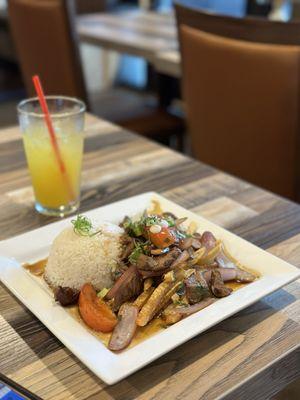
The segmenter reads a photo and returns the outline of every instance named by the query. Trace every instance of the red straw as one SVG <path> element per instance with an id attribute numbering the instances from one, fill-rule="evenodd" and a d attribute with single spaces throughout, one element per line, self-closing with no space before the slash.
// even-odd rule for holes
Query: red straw
<path id="1" fill-rule="evenodd" d="M 43 111 L 45 122 L 47 126 L 50 137 L 51 143 L 60 169 L 63 176 L 69 192 L 71 199 L 74 199 L 73 191 L 70 183 L 68 177 L 65 166 L 59 148 L 57 140 L 50 115 L 48 107 L 43 90 L 39 76 L 35 75 L 32 79 L 35 87 L 42 111 Z"/>

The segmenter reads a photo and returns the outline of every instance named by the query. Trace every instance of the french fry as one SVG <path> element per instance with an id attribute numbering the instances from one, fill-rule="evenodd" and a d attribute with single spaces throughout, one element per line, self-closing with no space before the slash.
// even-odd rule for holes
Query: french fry
<path id="1" fill-rule="evenodd" d="M 137 307 L 140 310 L 148 300 L 149 298 L 152 294 L 155 289 L 154 287 L 150 286 L 150 287 L 143 291 L 137 298 L 134 302 L 133 305 Z"/>
<path id="2" fill-rule="evenodd" d="M 194 259 L 192 259 L 189 263 L 190 266 L 195 265 L 199 262 L 206 252 L 206 251 L 205 247 L 203 247 L 199 249 L 194 253 Z"/>
<path id="3" fill-rule="evenodd" d="M 157 314 L 163 309 L 167 306 L 172 297 L 183 283 L 183 281 L 195 272 L 195 269 L 189 269 L 187 270 L 181 269 L 177 271 L 174 271 L 175 273 L 176 282 L 170 288 L 162 300 L 158 305 L 155 311 L 154 315 Z"/>
<path id="4" fill-rule="evenodd" d="M 168 304 L 171 299 L 171 298 L 177 291 L 183 283 L 182 281 L 178 281 L 171 287 L 162 300 L 158 305 L 155 311 L 155 314 L 157 314 L 168 305 Z"/>
<path id="5" fill-rule="evenodd" d="M 163 299 L 166 294 L 173 285 L 173 282 L 164 281 L 155 289 L 150 297 L 139 312 L 137 320 L 137 325 L 140 326 L 145 326 L 153 317 L 158 306 Z"/>

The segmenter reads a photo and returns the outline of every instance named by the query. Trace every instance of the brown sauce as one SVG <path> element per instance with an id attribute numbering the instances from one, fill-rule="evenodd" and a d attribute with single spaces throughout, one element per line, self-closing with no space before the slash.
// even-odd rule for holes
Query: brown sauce
<path id="1" fill-rule="evenodd" d="M 230 288 L 234 291 L 235 291 L 243 287 L 248 285 L 250 283 L 241 283 L 233 281 L 228 281 L 230 282 L 226 282 L 226 286 Z"/>
<path id="2" fill-rule="evenodd" d="M 133 347 L 156 333 L 165 327 L 164 321 L 160 318 L 154 318 L 150 323 L 143 327 L 137 327 L 135 335 L 131 343 L 127 348 Z M 67 312 L 73 317 L 92 334 L 99 339 L 100 339 L 103 344 L 107 347 L 112 333 L 107 333 L 97 332 L 88 327 L 84 322 L 79 313 L 79 309 L 77 305 L 72 307 L 66 308 Z"/>
<path id="3" fill-rule="evenodd" d="M 128 348 L 134 347 L 134 346 L 150 337 L 166 327 L 163 320 L 160 318 L 155 318 L 149 323 L 143 327 L 137 327 L 135 335 L 131 343 Z M 96 337 L 107 347 L 112 333 L 107 333 L 97 332 L 89 328 L 84 322 L 80 316 L 78 306 L 73 306 L 71 307 L 66 307 L 65 310 L 83 326 L 92 334 Z M 35 276 L 42 277 L 44 273 L 46 264 L 48 259 L 46 258 L 30 264 L 29 263 L 23 264 L 23 267 Z M 235 291 L 247 285 L 249 283 L 240 283 L 232 281 L 233 282 L 226 282 L 226 286 L 231 288 Z"/>
<path id="4" fill-rule="evenodd" d="M 36 276 L 42 276 L 44 273 L 47 261 L 47 258 L 46 258 L 30 264 L 28 263 L 23 264 L 23 267 L 31 273 Z"/>

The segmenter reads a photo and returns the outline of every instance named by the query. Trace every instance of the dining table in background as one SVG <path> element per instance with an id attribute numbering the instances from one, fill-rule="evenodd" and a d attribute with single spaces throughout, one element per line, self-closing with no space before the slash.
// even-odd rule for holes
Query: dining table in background
<path id="1" fill-rule="evenodd" d="M 116 51 L 120 53 L 133 55 L 142 57 L 148 61 L 155 69 L 157 73 L 168 77 L 177 79 L 181 77 L 181 60 L 177 35 L 175 15 L 174 11 L 151 11 L 144 9 L 132 11 L 108 12 L 77 16 L 77 30 L 81 42 Z M 277 0 L 273 2 L 273 8 L 268 17 L 269 19 L 283 22 L 295 21 L 299 19 L 300 7 L 300 1 Z M 218 12 L 213 9 L 209 12 Z"/>
<path id="2" fill-rule="evenodd" d="M 299 280 L 284 287 L 170 352 L 134 374 L 112 386 L 107 386 L 91 372 L 32 314 L 0 283 L 0 372 L 45 400 L 50 399 L 120 399 L 214 399 L 266 399 L 300 376 L 299 350 L 300 336 L 299 322 L 300 284 Z M 87 114 L 85 147 L 82 178 L 82 193 L 81 212 L 147 191 L 156 191 L 186 208 L 201 215 L 291 263 L 300 267 L 300 206 L 266 191 L 127 131 L 122 128 Z M 34 211 L 34 199 L 26 164 L 21 137 L 18 126 L 0 130 L 0 179 L 1 201 L 0 240 L 52 223 L 55 219 L 40 215 Z"/>
<path id="3" fill-rule="evenodd" d="M 106 49 L 141 57 L 152 63 L 158 52 L 173 50 L 178 50 L 178 43 L 176 29 L 175 18 L 173 13 L 163 13 L 152 11 L 136 10 L 116 13 L 99 13 L 82 15 L 76 17 L 77 29 L 81 42 L 92 44 Z"/>
<path id="4" fill-rule="evenodd" d="M 81 15 L 76 17 L 77 30 L 81 43 L 89 44 L 103 49 L 116 51 L 121 54 L 127 54 L 140 57 L 147 61 L 154 69 L 157 73 L 157 93 L 160 107 L 164 109 L 168 107 L 179 90 L 176 82 L 180 75 L 180 56 L 178 48 L 178 42 L 175 17 L 174 12 L 162 12 L 141 9 L 132 11 L 110 12 Z M 171 58 L 168 57 L 171 52 Z"/>

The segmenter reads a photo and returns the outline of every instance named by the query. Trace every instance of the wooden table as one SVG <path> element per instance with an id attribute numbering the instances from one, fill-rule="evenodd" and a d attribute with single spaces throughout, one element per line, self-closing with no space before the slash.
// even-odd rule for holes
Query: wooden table
<path id="1" fill-rule="evenodd" d="M 175 21 L 173 14 L 153 12 L 149 11 L 129 11 L 131 12 L 89 14 L 77 17 L 77 30 L 81 41 L 120 52 L 143 57 L 151 63 L 155 58 L 156 53 L 167 50 L 177 49 L 178 45 L 177 41 Z"/>
<path id="2" fill-rule="evenodd" d="M 299 327 L 300 281 L 296 281 L 189 341 L 118 384 L 108 387 L 73 356 L 4 286 L 0 285 L 0 371 L 44 399 L 123 399 L 225 399 L 266 399 L 300 375 L 299 351 L 300 333 Z M 130 196 L 146 191 L 153 190 L 225 227 L 276 255 L 296 265 L 300 265 L 300 207 L 261 189 L 125 131 L 119 127 L 92 117 L 88 117 L 83 172 L 81 212 Z M 1 201 L 0 238 L 4 239 L 28 230 L 50 223 L 53 219 L 38 215 L 33 209 L 33 196 L 18 128 L 0 130 L 0 179 Z"/>

